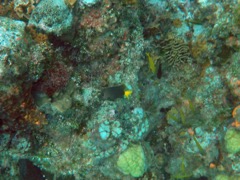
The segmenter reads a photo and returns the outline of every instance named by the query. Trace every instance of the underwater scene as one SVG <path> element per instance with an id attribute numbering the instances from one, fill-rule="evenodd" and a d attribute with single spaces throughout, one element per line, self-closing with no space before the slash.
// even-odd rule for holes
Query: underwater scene
<path id="1" fill-rule="evenodd" d="M 0 0 L 0 180 L 206 180 L 240 180 L 240 0 Z"/>

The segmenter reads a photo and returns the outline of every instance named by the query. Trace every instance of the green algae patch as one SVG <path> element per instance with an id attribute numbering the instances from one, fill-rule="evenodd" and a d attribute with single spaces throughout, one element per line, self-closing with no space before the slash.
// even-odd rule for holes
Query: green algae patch
<path id="1" fill-rule="evenodd" d="M 229 176 L 224 174 L 220 174 L 218 175 L 213 179 L 216 180 L 239 180 L 240 176 Z"/>
<path id="2" fill-rule="evenodd" d="M 240 152 L 240 145 L 239 147 L 240 141 L 240 132 L 236 130 L 232 129 L 229 129 L 229 131 L 228 129 L 224 138 L 225 142 L 225 146 L 228 153 L 234 154 Z"/>
<path id="3" fill-rule="evenodd" d="M 217 175 L 215 179 L 216 180 L 229 180 L 229 176 L 225 175 Z"/>
<path id="4" fill-rule="evenodd" d="M 145 157 L 144 152 L 142 146 L 138 145 L 133 145 L 130 147 L 120 155 L 118 159 L 117 164 L 118 167 L 121 172 L 127 175 L 130 175 L 134 177 L 141 177 L 144 173 L 146 169 L 145 166 Z"/>

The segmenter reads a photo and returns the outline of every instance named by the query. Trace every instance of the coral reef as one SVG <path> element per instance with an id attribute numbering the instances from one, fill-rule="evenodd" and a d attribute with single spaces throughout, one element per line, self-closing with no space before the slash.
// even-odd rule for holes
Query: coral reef
<path id="1" fill-rule="evenodd" d="M 160 46 L 164 52 L 165 56 L 163 62 L 165 64 L 169 67 L 175 68 L 175 69 L 179 67 L 181 64 L 186 63 L 189 61 L 190 57 L 189 47 L 180 40 L 175 38 L 174 39 L 170 38 L 172 39 L 168 39 L 161 43 Z"/>
<path id="2" fill-rule="evenodd" d="M 34 8 L 36 7 L 34 6 L 36 2 L 34 1 L 36 0 L 14 0 L 14 10 L 20 18 L 26 17 L 25 18 L 29 19 L 29 16 Z"/>
<path id="3" fill-rule="evenodd" d="M 67 5 L 65 4 L 64 0 L 58 0 L 60 1 L 54 0 L 41 0 L 40 2 L 32 12 L 28 23 L 29 26 L 34 26 L 40 29 L 41 29 L 47 33 L 52 33 L 58 36 L 62 35 L 63 33 L 67 33 L 67 31 L 71 28 L 73 20 L 73 17 L 71 12 Z"/>
<path id="4" fill-rule="evenodd" d="M 160 1 L 154 0 L 76 0 L 15 0 L 1 2 L 0 9 L 0 172 L 0 179 L 69 179 L 77 180 L 102 179 L 240 179 L 240 147 L 240 95 L 239 0 L 211 1 L 201 0 L 197 1 L 183 0 Z"/>
<path id="5" fill-rule="evenodd" d="M 238 131 L 233 129 L 229 129 L 226 133 L 225 138 L 224 136 L 225 141 L 226 151 L 231 154 L 235 154 L 239 152 L 240 150 L 239 145 L 238 147 L 239 142 L 238 142 L 240 138 L 239 139 L 240 135 Z"/>
<path id="6" fill-rule="evenodd" d="M 57 91 L 58 91 L 66 86 L 69 80 L 70 76 L 70 68 L 69 68 L 65 65 L 62 63 L 58 62 L 54 62 L 50 68 L 44 71 L 42 77 L 35 83 L 33 87 L 33 92 L 34 90 L 39 91 L 45 93 L 49 96 L 51 96 Z"/>
<path id="7" fill-rule="evenodd" d="M 137 145 L 132 145 L 123 153 L 119 156 L 117 163 L 118 168 L 125 174 L 129 174 L 133 176 L 134 177 L 140 177 L 144 174 L 145 168 L 145 158 L 143 150 L 141 146 Z"/>

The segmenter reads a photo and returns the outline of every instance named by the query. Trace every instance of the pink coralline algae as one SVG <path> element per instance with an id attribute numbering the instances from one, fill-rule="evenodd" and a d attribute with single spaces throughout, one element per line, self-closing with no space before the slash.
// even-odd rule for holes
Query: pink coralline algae
<path id="1" fill-rule="evenodd" d="M 60 90 L 66 86 L 70 77 L 70 75 L 68 67 L 62 63 L 56 62 L 58 63 L 53 64 L 53 66 L 49 69 L 44 72 L 43 77 L 39 79 L 39 80 L 34 87 L 34 90 L 46 93 L 48 96 L 52 96 L 55 92 Z"/>
<path id="2" fill-rule="evenodd" d="M 89 28 L 93 28 L 100 31 L 102 26 L 103 26 L 105 22 L 101 12 L 101 10 L 97 10 L 93 9 L 93 10 L 87 13 L 83 14 L 80 24 L 80 27 Z"/>

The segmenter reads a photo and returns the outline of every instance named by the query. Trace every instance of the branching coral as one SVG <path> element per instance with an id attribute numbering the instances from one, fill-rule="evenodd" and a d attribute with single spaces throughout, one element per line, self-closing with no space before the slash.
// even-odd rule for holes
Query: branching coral
<path id="1" fill-rule="evenodd" d="M 5 1 L 4 3 L 0 5 L 0 16 L 6 16 L 10 17 L 14 19 L 18 19 L 18 17 L 15 11 L 14 10 L 14 1 L 9 1 L 5 0 Z"/>
<path id="2" fill-rule="evenodd" d="M 33 0 L 24 0 L 26 1 L 20 0 L 14 0 L 14 10 L 20 18 L 26 17 L 25 18 L 29 19 L 29 16 L 34 8 L 35 8 L 34 4 L 35 4 L 39 1 Z"/>

